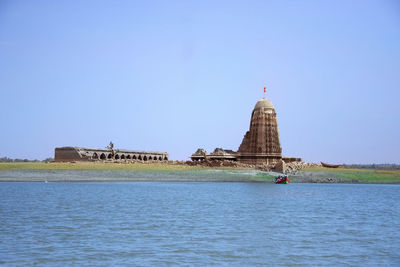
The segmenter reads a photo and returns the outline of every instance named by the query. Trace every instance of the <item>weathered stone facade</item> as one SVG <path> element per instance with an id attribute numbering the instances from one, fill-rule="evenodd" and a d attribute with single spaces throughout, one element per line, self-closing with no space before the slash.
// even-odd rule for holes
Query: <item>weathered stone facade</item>
<path id="1" fill-rule="evenodd" d="M 157 152 L 139 151 L 116 149 L 111 148 L 103 149 L 97 149 L 74 147 L 61 147 L 59 148 L 55 148 L 55 161 L 60 162 L 83 161 L 131 161 L 135 160 L 144 161 L 164 161 L 168 160 L 169 156 L 168 152 Z"/>
<path id="2" fill-rule="evenodd" d="M 204 149 L 198 149 L 191 157 L 192 161 L 215 160 L 226 160 L 237 161 L 244 164 L 268 166 L 268 168 L 273 168 L 278 171 L 284 172 L 286 167 L 285 163 L 302 162 L 301 158 L 287 157 L 282 157 L 282 151 L 278 127 L 277 116 L 275 109 L 271 102 L 264 98 L 257 102 L 252 112 L 249 131 L 247 131 L 237 152 L 231 150 L 227 150 L 216 148 L 213 153 L 209 154 L 208 155 Z"/>
<path id="3" fill-rule="evenodd" d="M 302 162 L 302 159 L 301 158 L 289 157 L 282 157 L 282 160 L 286 163 Z"/>
<path id="4" fill-rule="evenodd" d="M 227 160 L 236 161 L 237 159 L 236 154 L 237 153 L 231 150 L 225 150 L 221 148 L 215 148 L 214 152 L 210 154 L 207 154 L 206 150 L 204 149 L 199 148 L 196 152 L 191 155 L 192 162 L 193 161 L 202 161 L 207 159 L 208 160 Z"/>
<path id="5" fill-rule="evenodd" d="M 240 162 L 255 164 L 264 164 L 273 165 L 282 160 L 282 151 L 280 143 L 280 139 L 277 120 L 277 116 L 274 107 L 270 101 L 264 98 L 257 102 L 251 116 L 250 129 L 247 131 L 239 148 L 237 157 Z"/>
<path id="6" fill-rule="evenodd" d="M 196 152 L 192 154 L 190 158 L 191 158 L 192 161 L 202 161 L 206 159 L 207 155 L 207 153 L 205 149 L 199 148 Z"/>

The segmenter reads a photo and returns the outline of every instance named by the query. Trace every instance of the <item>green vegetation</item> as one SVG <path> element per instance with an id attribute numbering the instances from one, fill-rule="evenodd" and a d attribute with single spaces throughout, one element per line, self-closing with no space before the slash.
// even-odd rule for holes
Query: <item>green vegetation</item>
<path id="1" fill-rule="evenodd" d="M 178 170 L 190 168 L 195 168 L 190 166 L 182 165 L 177 165 L 157 163 L 152 164 L 132 163 L 128 164 L 120 163 L 114 163 L 92 162 L 78 162 L 74 163 L 54 162 L 49 163 L 41 162 L 22 162 L 20 163 L 0 163 L 0 170 L 24 169 L 47 170 Z"/>
<path id="2" fill-rule="evenodd" d="M 264 172 L 262 173 L 257 173 L 254 180 L 257 181 L 269 181 L 267 182 L 271 181 L 272 182 L 276 176 L 269 173 L 264 173 Z"/>
<path id="3" fill-rule="evenodd" d="M 341 166 L 345 168 L 356 169 L 371 169 L 388 170 L 400 170 L 400 165 L 398 164 L 390 164 L 386 163 L 384 164 L 344 164 Z"/>
<path id="4" fill-rule="evenodd" d="M 255 169 L 246 169 L 234 167 L 213 167 L 191 166 L 183 164 L 177 164 L 161 162 L 157 163 L 123 163 L 89 162 L 64 163 L 56 162 L 7 162 L 5 163 L 0 163 L 0 171 L 5 170 L 91 170 L 95 171 L 108 170 L 126 170 L 150 172 L 153 171 L 157 172 L 160 171 L 164 173 L 175 173 L 185 176 L 195 171 L 197 176 L 205 177 L 217 181 L 231 180 L 232 178 L 242 181 L 260 181 L 271 182 L 276 174 L 263 172 L 258 172 L 248 175 L 248 171 L 253 172 Z M 310 167 L 303 170 L 294 175 L 289 175 L 292 182 L 337 183 L 387 183 L 400 184 L 400 170 L 394 170 L 355 169 L 343 168 L 334 169 L 319 167 Z M 225 170 L 228 172 L 218 172 L 218 170 Z"/>
<path id="5" fill-rule="evenodd" d="M 365 169 L 336 168 L 313 167 L 308 168 L 304 169 L 299 173 L 305 176 L 309 174 L 313 176 L 320 177 L 329 177 L 340 180 L 343 182 L 348 182 L 371 183 L 400 183 L 400 170 L 387 170 Z"/>
<path id="6" fill-rule="evenodd" d="M 197 166 L 192 166 L 179 164 L 163 163 L 126 163 L 92 162 L 77 162 L 73 163 L 59 162 L 52 162 L 48 163 L 44 162 L 11 162 L 9 163 L 0 163 L 0 170 L 32 169 L 35 170 L 156 170 L 187 170 L 206 169 L 205 167 Z M 228 167 L 219 167 L 214 169 L 231 169 Z"/>
<path id="7" fill-rule="evenodd" d="M 35 160 L 21 159 L 14 159 L 6 157 L 1 157 L 0 159 L 0 163 L 11 163 L 13 162 L 17 163 L 24 162 L 40 162 L 39 159 L 38 161 L 36 158 Z M 50 162 L 54 161 L 54 159 L 50 157 L 48 158 L 47 158 L 42 161 L 41 162 L 45 162 Z"/>
<path id="8" fill-rule="evenodd" d="M 248 169 L 228 167 L 213 167 L 191 166 L 183 164 L 171 163 L 116 163 L 94 162 L 60 163 L 39 163 L 0 163 L 0 173 L 5 172 L 3 176 L 0 175 L 0 181 L 37 181 L 42 182 L 44 179 L 49 182 L 60 181 L 94 181 L 174 181 L 190 182 L 192 181 L 207 182 L 273 182 L 269 176 L 253 169 Z M 44 178 L 29 176 L 29 172 L 36 173 L 39 171 L 43 171 Z M 23 170 L 28 176 L 21 175 L 12 176 L 13 171 L 19 171 Z M 67 171 L 78 171 L 70 177 Z M 89 174 L 93 171 L 93 175 Z"/>

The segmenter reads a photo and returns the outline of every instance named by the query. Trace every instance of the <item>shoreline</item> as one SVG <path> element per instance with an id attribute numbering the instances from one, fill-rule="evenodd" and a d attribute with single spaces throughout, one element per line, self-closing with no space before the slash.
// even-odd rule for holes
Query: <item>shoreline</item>
<path id="1" fill-rule="evenodd" d="M 55 181 L 33 180 L 0 180 L 0 184 L 3 183 L 255 183 L 270 184 L 274 184 L 273 180 L 269 181 L 255 180 L 150 180 L 152 179 L 144 180 L 91 180 L 59 180 Z M 400 185 L 400 182 L 364 182 L 356 181 L 358 182 L 344 181 L 333 181 L 331 182 L 319 181 L 313 180 L 315 181 L 292 181 L 288 184 L 359 184 L 365 185 L 372 184 L 389 185 Z"/>
<path id="2" fill-rule="evenodd" d="M 120 182 L 240 182 L 273 183 L 273 178 L 279 175 L 279 173 L 262 171 L 254 168 L 230 167 L 225 166 L 219 167 L 192 166 L 176 163 L 114 163 L 92 162 L 60 163 L 0 163 L 0 182 Z M 347 169 L 343 168 L 333 169 L 318 167 L 309 167 L 292 174 L 288 174 L 292 183 L 329 183 L 333 184 L 337 183 L 346 184 L 400 184 L 400 171 L 395 170 Z"/>

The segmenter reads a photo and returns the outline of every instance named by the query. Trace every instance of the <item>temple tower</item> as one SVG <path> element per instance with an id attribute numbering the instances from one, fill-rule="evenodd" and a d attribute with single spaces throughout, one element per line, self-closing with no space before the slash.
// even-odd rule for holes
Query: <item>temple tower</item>
<path id="1" fill-rule="evenodd" d="M 274 107 L 270 101 L 264 98 L 263 98 L 257 102 L 251 116 L 250 129 L 246 133 L 240 146 L 238 152 L 238 161 L 251 164 L 267 164 L 272 166 L 281 161 L 282 159 L 282 151 L 281 147 L 276 113 Z"/>

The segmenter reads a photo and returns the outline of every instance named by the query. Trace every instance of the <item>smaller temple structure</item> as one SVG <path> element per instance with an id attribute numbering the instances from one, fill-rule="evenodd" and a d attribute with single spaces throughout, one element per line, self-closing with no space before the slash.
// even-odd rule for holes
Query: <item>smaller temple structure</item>
<path id="1" fill-rule="evenodd" d="M 199 148 L 196 152 L 192 154 L 190 158 L 191 158 L 192 161 L 203 161 L 207 159 L 210 160 L 223 160 L 238 161 L 238 159 L 239 153 L 232 150 L 225 149 L 219 148 L 215 148 L 214 152 L 207 154 L 207 152 L 205 149 Z M 282 161 L 285 163 L 298 162 L 302 162 L 302 158 L 290 157 L 282 157 Z"/>
<path id="2" fill-rule="evenodd" d="M 277 114 L 273 105 L 268 99 L 262 97 L 256 104 L 251 114 L 249 129 L 245 134 L 237 152 L 220 148 L 216 148 L 213 153 L 209 154 L 203 149 L 199 149 L 193 154 L 191 156 L 192 161 L 215 160 L 224 160 L 237 161 L 240 163 L 254 165 L 268 166 L 272 169 L 279 171 L 285 171 L 285 163 L 297 162 L 301 162 L 302 158 L 288 157 L 283 157 L 278 126 Z"/>
<path id="3" fill-rule="evenodd" d="M 228 160 L 235 161 L 237 160 L 236 156 L 236 152 L 235 152 L 231 150 L 225 150 L 221 148 L 216 148 L 213 153 L 212 153 L 209 155 L 208 156 L 209 159 L 214 160 Z"/>
<path id="4" fill-rule="evenodd" d="M 215 148 L 214 152 L 207 154 L 206 150 L 201 148 L 198 148 L 196 152 L 191 155 L 191 160 L 194 161 L 212 160 L 224 160 L 237 161 L 237 152 L 230 150 L 219 148 Z"/>
<path id="5" fill-rule="evenodd" d="M 110 144 L 107 148 L 103 149 L 84 148 L 78 147 L 63 147 L 55 148 L 55 155 L 54 160 L 57 162 L 85 161 L 132 161 L 136 160 L 141 161 L 167 161 L 170 155 L 166 152 L 157 152 L 141 151 L 118 149 L 114 149 L 114 145 L 111 141 Z"/>
<path id="6" fill-rule="evenodd" d="M 202 161 L 206 159 L 207 157 L 207 153 L 205 149 L 199 148 L 196 152 L 192 154 L 190 158 L 191 158 L 192 161 Z"/>

